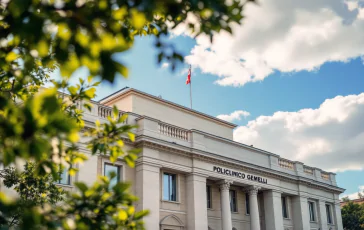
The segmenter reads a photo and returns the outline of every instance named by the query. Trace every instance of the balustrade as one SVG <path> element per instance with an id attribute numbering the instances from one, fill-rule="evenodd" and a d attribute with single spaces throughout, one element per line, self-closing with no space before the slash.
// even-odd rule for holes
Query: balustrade
<path id="1" fill-rule="evenodd" d="M 304 166 L 304 173 L 311 175 L 315 174 L 314 173 L 314 172 L 313 168 L 306 166 Z"/>
<path id="2" fill-rule="evenodd" d="M 330 178 L 328 173 L 322 172 L 321 171 L 321 175 L 322 179 L 327 180 L 331 179 Z"/>
<path id="3" fill-rule="evenodd" d="M 294 170 L 294 163 L 286 159 L 280 158 L 278 161 L 278 163 L 280 167 L 285 169 Z"/>
<path id="4" fill-rule="evenodd" d="M 183 129 L 175 126 L 164 123 L 159 123 L 159 132 L 164 135 L 174 138 L 183 140 L 188 141 L 188 130 Z"/>
<path id="5" fill-rule="evenodd" d="M 98 105 L 98 116 L 102 117 L 103 118 L 107 118 L 108 116 L 112 117 L 113 115 L 113 109 L 110 107 L 109 107 Z M 119 119 L 122 116 L 123 112 L 121 111 L 119 111 L 118 116 Z"/>

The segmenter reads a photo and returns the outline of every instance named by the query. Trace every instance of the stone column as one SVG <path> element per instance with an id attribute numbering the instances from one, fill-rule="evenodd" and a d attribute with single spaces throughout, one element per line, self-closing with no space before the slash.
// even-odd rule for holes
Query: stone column
<path id="1" fill-rule="evenodd" d="M 230 205 L 229 191 L 230 185 L 234 182 L 226 180 L 225 180 L 220 183 L 221 207 L 221 212 L 222 226 L 222 230 L 231 230 L 232 228 L 232 223 Z"/>
<path id="2" fill-rule="evenodd" d="M 328 226 L 327 219 L 326 209 L 325 202 L 321 200 L 319 200 L 318 205 L 318 214 L 320 222 L 319 227 L 320 225 L 320 230 L 328 230 Z"/>
<path id="3" fill-rule="evenodd" d="M 206 194 L 206 177 L 199 175 L 193 173 L 187 176 L 187 230 L 193 230 L 208 229 L 207 211 Z"/>
<path id="4" fill-rule="evenodd" d="M 269 190 L 268 191 L 264 191 L 263 196 L 264 194 L 264 200 L 265 218 L 265 222 L 266 230 L 270 230 L 283 229 L 283 222 L 282 207 L 281 192 L 277 191 Z M 287 210 L 288 212 L 288 207 Z"/>
<path id="5" fill-rule="evenodd" d="M 137 207 L 137 211 L 148 209 L 151 213 L 143 219 L 145 224 L 146 229 L 160 229 L 159 223 L 160 219 L 159 213 L 161 196 L 160 195 L 160 169 L 158 166 L 146 163 L 142 163 L 136 166 L 136 194 L 139 199 Z"/>
<path id="6" fill-rule="evenodd" d="M 339 230 L 343 230 L 342 216 L 341 213 L 340 201 L 338 200 L 337 199 L 336 204 L 335 202 L 333 209 L 334 207 L 333 213 L 336 226 L 336 229 Z"/>
<path id="7" fill-rule="evenodd" d="M 249 199 L 250 207 L 249 205 L 250 211 L 250 218 L 251 220 L 250 222 L 251 228 L 249 229 L 254 230 L 260 230 L 260 219 L 259 214 L 258 199 L 257 194 L 258 196 L 258 190 L 261 188 L 257 186 L 251 186 L 244 190 L 249 193 Z"/>
<path id="8" fill-rule="evenodd" d="M 292 198 L 293 217 L 294 225 L 296 230 L 305 230 L 310 229 L 310 222 L 309 217 L 308 202 L 307 197 L 300 196 L 296 196 Z"/>

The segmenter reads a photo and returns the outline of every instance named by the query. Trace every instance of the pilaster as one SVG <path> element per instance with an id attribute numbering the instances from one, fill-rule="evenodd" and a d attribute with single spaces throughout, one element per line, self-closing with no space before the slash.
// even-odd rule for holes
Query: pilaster
<path id="1" fill-rule="evenodd" d="M 334 208 L 333 213 L 335 221 L 336 227 L 337 230 L 343 230 L 343 225 L 342 220 L 341 209 L 340 202 L 338 199 L 334 205 Z"/>
<path id="2" fill-rule="evenodd" d="M 192 173 L 187 176 L 187 225 L 187 229 L 192 230 L 208 229 L 207 211 L 206 202 L 207 197 L 206 196 L 206 177 L 198 174 Z"/>
<path id="3" fill-rule="evenodd" d="M 160 209 L 160 168 L 158 165 L 148 164 L 143 164 L 137 165 L 136 170 L 136 196 L 140 198 L 137 207 L 137 211 L 148 209 L 151 213 L 143 219 L 145 224 L 146 229 L 159 229 L 160 215 L 159 217 Z"/>
<path id="4" fill-rule="evenodd" d="M 265 220 L 266 230 L 272 230 L 283 229 L 283 222 L 282 207 L 281 192 L 272 190 L 267 190 L 269 191 L 264 191 L 263 195 L 264 197 L 265 218 Z"/>
<path id="5" fill-rule="evenodd" d="M 310 224 L 308 206 L 308 201 L 307 197 L 303 196 L 294 196 L 292 200 L 293 214 L 293 218 L 295 229 L 296 230 L 305 230 L 310 229 Z"/>

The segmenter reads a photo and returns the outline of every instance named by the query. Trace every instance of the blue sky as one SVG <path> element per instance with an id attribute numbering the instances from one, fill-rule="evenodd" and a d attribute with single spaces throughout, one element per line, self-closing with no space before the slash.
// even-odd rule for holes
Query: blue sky
<path id="1" fill-rule="evenodd" d="M 245 9 L 245 17 L 243 25 L 233 25 L 233 35 L 222 33 L 216 35 L 212 45 L 205 36 L 194 37 L 192 32 L 183 24 L 172 31 L 173 36 L 168 39 L 185 57 L 185 63 L 173 72 L 156 64 L 156 51 L 153 46 L 153 39 L 146 37 L 138 38 L 132 50 L 115 57 L 127 64 L 130 71 L 129 79 L 118 78 L 114 85 L 102 84 L 98 92 L 99 99 L 126 86 L 135 88 L 185 106 L 189 106 L 189 87 L 185 85 L 187 67 L 192 64 L 193 109 L 215 116 L 222 115 L 226 119 L 239 125 L 234 131 L 234 140 L 273 152 L 285 158 L 300 161 L 308 165 L 336 172 L 338 185 L 347 189 L 345 194 L 353 198 L 360 185 L 364 187 L 363 175 L 364 163 L 364 45 L 364 6 L 361 0 L 306 0 L 304 5 L 300 0 L 261 0 L 259 5 L 248 4 Z M 199 25 L 193 15 L 188 15 L 187 21 Z M 249 114 L 246 118 L 241 114 Z"/>
<path id="2" fill-rule="evenodd" d="M 344 96 L 352 94 L 359 94 L 364 92 L 364 67 L 361 58 L 355 58 L 345 63 L 341 62 L 326 63 L 314 72 L 304 71 L 288 74 L 277 71 L 266 79 L 261 82 L 249 83 L 241 87 L 221 86 L 214 83 L 217 77 L 212 74 L 203 73 L 198 69 L 194 69 L 192 73 L 193 101 L 194 109 L 215 116 L 222 114 L 228 114 L 237 110 L 246 110 L 251 114 L 248 118 L 234 121 L 237 125 L 246 125 L 248 121 L 252 120 L 262 115 L 271 115 L 277 111 L 296 111 L 306 108 L 316 108 L 327 99 L 340 95 Z M 126 54 L 119 58 L 127 63 L 131 76 L 127 79 L 119 78 L 114 85 L 103 84 L 98 91 L 98 99 L 103 97 L 126 86 L 138 89 L 154 95 L 162 95 L 163 98 L 189 107 L 189 87 L 185 85 L 186 74 L 181 71 L 189 65 L 182 65 L 173 72 L 168 68 L 163 68 L 156 63 L 155 51 L 152 39 L 144 37 L 137 40 L 133 49 Z M 351 170 L 337 173 L 337 183 L 348 190 L 344 194 L 349 194 L 357 192 L 359 186 L 364 184 L 362 180 L 364 172 L 360 170 Z M 188 37 L 178 37 L 173 39 L 173 43 L 187 56 L 195 44 L 194 40 Z"/>

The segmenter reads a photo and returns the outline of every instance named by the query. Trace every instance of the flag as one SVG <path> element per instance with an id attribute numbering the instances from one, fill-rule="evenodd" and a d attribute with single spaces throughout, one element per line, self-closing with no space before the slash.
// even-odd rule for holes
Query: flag
<path id="1" fill-rule="evenodd" d="M 191 65 L 188 72 L 188 75 L 186 81 L 186 85 L 190 84 L 191 82 Z"/>

